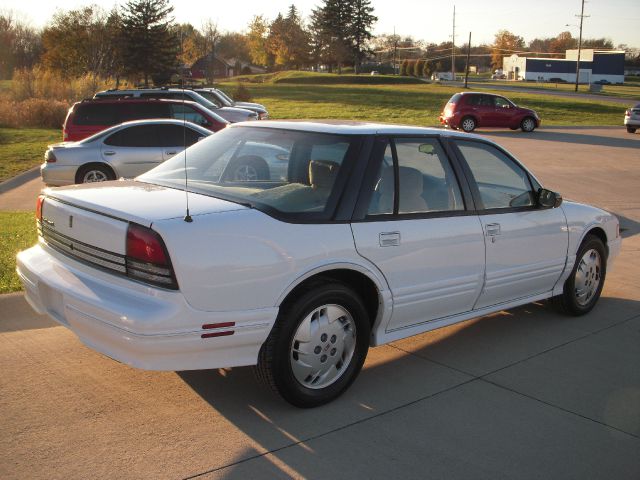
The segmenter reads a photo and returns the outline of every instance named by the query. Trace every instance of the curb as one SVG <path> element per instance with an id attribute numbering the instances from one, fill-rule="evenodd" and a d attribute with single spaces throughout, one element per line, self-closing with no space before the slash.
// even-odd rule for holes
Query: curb
<path id="1" fill-rule="evenodd" d="M 0 184 L 0 194 L 5 193 L 8 191 L 18 187 L 36 178 L 40 175 L 40 165 L 7 180 L 1 183 Z"/>

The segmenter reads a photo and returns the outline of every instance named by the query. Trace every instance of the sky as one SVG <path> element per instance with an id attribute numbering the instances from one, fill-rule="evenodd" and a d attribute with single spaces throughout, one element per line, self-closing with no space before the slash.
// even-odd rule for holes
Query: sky
<path id="1" fill-rule="evenodd" d="M 456 6 L 456 44 L 467 43 L 469 32 L 472 32 L 472 44 L 491 43 L 497 30 L 505 29 L 523 37 L 527 42 L 537 37 L 551 37 L 568 30 L 577 38 L 580 8 L 581 0 L 535 0 L 526 2 L 497 0 L 371 0 L 378 20 L 373 29 L 374 35 L 396 33 L 402 36 L 411 35 L 414 39 L 437 43 L 450 40 L 452 32 L 453 7 Z M 199 28 L 206 19 L 214 20 L 222 31 L 245 31 L 253 16 L 261 14 L 271 20 L 280 12 L 285 12 L 290 4 L 294 3 L 306 18 L 312 9 L 321 4 L 321 0 L 250 0 L 220 1 L 172 0 L 175 20 L 179 22 L 188 22 Z M 585 3 L 585 15 L 591 15 L 584 20 L 583 34 L 585 38 L 610 38 L 615 45 L 626 44 L 631 47 L 640 47 L 640 0 L 590 0 Z M 0 11 L 11 11 L 18 17 L 36 27 L 43 27 L 57 10 L 67 10 L 96 3 L 106 9 L 125 2 L 121 0 L 1 0 Z"/>

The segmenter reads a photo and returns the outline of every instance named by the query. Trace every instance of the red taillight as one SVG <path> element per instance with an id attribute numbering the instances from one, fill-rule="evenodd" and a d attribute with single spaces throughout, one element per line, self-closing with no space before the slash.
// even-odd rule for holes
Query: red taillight
<path id="1" fill-rule="evenodd" d="M 628 109 L 627 111 L 626 109 L 625 116 L 630 117 L 631 115 L 631 111 Z"/>
<path id="2" fill-rule="evenodd" d="M 57 161 L 57 159 L 53 151 L 51 150 L 47 150 L 45 153 L 45 162 L 48 163 L 53 163 Z"/>
<path id="3" fill-rule="evenodd" d="M 152 229 L 130 222 L 127 232 L 126 247 L 126 254 L 127 276 L 165 288 L 177 289 L 177 286 L 172 266 L 163 241 L 159 234 Z"/>
<path id="4" fill-rule="evenodd" d="M 37 198 L 35 216 L 36 216 L 36 220 L 41 221 L 42 221 L 42 209 L 44 201 L 44 195 L 39 195 Z"/>
<path id="5" fill-rule="evenodd" d="M 447 116 L 448 117 L 453 115 L 455 109 L 456 103 L 448 103 L 445 107 L 444 112 L 445 116 Z"/>

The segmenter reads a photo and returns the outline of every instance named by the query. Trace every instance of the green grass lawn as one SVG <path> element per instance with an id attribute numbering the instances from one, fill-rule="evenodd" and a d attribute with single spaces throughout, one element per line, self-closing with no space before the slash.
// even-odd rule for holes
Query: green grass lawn
<path id="1" fill-rule="evenodd" d="M 15 271 L 16 267 L 15 257 L 18 252 L 35 244 L 37 240 L 37 236 L 34 216 L 33 212 L 0 212 L 0 293 L 7 293 L 20 290 L 22 287 Z"/>
<path id="2" fill-rule="evenodd" d="M 268 74 L 262 83 L 246 82 L 246 86 L 255 100 L 266 105 L 273 119 L 341 119 L 364 120 L 425 126 L 437 126 L 439 113 L 449 98 L 462 88 L 443 84 L 388 84 L 369 84 L 334 83 L 343 77 L 347 82 L 353 75 L 344 76 L 296 72 L 296 76 L 291 76 L 287 72 L 280 74 Z M 539 93 L 509 92 L 508 97 L 519 105 L 537 110 L 543 121 L 543 125 L 621 125 L 624 109 L 621 105 L 602 100 L 598 101 L 576 98 L 565 98 Z M 231 93 L 237 85 L 233 82 L 222 82 L 222 88 Z M 498 90 L 486 90 L 500 94 L 506 93 Z M 395 78 L 387 76 L 378 76 L 382 78 Z M 311 83 L 314 78 L 319 83 Z M 307 78 L 302 81 L 298 78 Z"/>
<path id="3" fill-rule="evenodd" d="M 35 166 L 40 165 L 43 161 L 43 156 L 47 145 L 61 140 L 61 131 L 58 129 L 41 129 L 25 128 L 21 129 L 7 128 L 0 128 L 0 182 L 8 179 Z"/>

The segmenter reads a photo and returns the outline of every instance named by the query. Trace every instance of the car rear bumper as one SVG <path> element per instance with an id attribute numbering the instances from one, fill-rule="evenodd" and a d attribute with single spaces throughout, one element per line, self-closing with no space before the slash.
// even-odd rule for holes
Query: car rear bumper
<path id="1" fill-rule="evenodd" d="M 625 117 L 624 121 L 624 125 L 627 126 L 636 127 L 640 127 L 640 119 L 634 119 L 629 117 Z"/>
<path id="2" fill-rule="evenodd" d="M 102 272 L 97 272 L 42 245 L 38 245 L 17 254 L 17 272 L 24 286 L 26 299 L 38 313 L 47 314 L 59 323 L 74 332 L 85 345 L 124 364 L 147 370 L 187 370 L 229 367 L 255 364 L 261 346 L 270 332 L 279 310 L 275 307 L 248 311 L 210 312 L 197 310 L 190 306 L 180 292 L 162 290 Z"/>
<path id="3" fill-rule="evenodd" d="M 75 183 L 75 177 L 78 166 L 61 165 L 50 163 L 43 163 L 40 168 L 41 177 L 44 183 L 49 186 L 57 186 L 70 185 Z"/>

